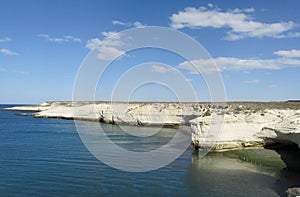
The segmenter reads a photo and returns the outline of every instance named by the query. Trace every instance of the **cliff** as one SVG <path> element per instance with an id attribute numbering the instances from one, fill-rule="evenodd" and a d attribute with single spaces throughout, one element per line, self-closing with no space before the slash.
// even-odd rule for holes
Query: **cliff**
<path id="1" fill-rule="evenodd" d="M 202 115 L 206 113 L 212 106 L 208 103 L 185 103 L 181 104 L 177 103 L 123 103 L 99 102 L 46 102 L 42 104 L 34 106 L 18 106 L 5 109 L 8 110 L 37 111 L 37 112 L 32 115 L 39 118 L 57 118 L 72 119 L 96 121 L 118 124 L 141 125 L 156 125 L 177 126 L 183 124 L 189 124 L 189 120 Z"/>
<path id="2" fill-rule="evenodd" d="M 237 149 L 244 148 L 262 146 L 266 145 L 266 143 L 297 143 L 300 149 L 300 110 L 287 108 L 288 109 L 264 108 L 259 110 L 251 109 L 241 109 L 237 111 L 227 112 L 226 113 L 223 118 L 223 122 L 220 129 L 215 131 L 211 129 L 216 123 L 209 117 L 199 117 L 190 121 L 192 130 L 192 141 L 195 147 L 203 147 L 213 145 L 215 150 Z"/>
<path id="3" fill-rule="evenodd" d="M 112 104 L 109 102 L 46 102 L 42 104 L 34 106 L 20 106 L 7 109 L 8 110 L 15 110 L 36 111 L 33 116 L 41 118 L 55 118 L 74 119 L 96 121 L 115 124 L 126 124 L 143 126 L 152 125 L 161 125 L 175 127 L 182 125 L 190 125 L 192 133 L 192 141 L 195 147 L 202 147 L 214 145 L 214 150 L 222 150 L 249 147 L 263 146 L 267 142 L 288 141 L 299 145 L 300 139 L 300 102 L 272 102 L 268 103 L 256 102 L 233 102 L 225 104 L 221 103 L 212 104 L 208 103 L 116 103 Z"/>

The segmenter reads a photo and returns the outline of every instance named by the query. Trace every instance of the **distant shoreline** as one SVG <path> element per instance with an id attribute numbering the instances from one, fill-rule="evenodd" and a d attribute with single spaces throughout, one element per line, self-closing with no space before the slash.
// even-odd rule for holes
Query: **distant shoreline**
<path id="1" fill-rule="evenodd" d="M 257 105 L 264 105 L 265 108 L 277 108 L 275 109 L 289 108 L 300 109 L 300 105 L 297 104 L 300 103 L 300 100 L 287 100 L 285 101 L 237 101 L 217 102 L 211 102 L 207 101 L 203 102 L 178 102 L 152 101 L 146 101 L 148 102 L 142 101 L 136 101 L 130 102 L 120 101 L 114 102 L 112 103 L 130 104 L 142 104 L 149 103 L 147 104 L 163 103 L 178 104 L 176 103 L 185 104 L 201 104 L 232 105 L 232 106 L 239 105 L 245 105 L 253 107 L 257 107 Z M 34 107 L 35 106 L 37 107 L 47 103 L 52 104 L 50 103 L 55 103 L 68 104 L 73 103 L 92 104 L 111 103 L 113 102 L 111 101 L 45 101 L 44 103 L 40 104 L 29 104 L 9 103 L 2 104 L 0 105 L 5 105 L 26 106 L 30 106 Z M 0 108 L 0 110 L 7 110 L 4 108 Z"/>

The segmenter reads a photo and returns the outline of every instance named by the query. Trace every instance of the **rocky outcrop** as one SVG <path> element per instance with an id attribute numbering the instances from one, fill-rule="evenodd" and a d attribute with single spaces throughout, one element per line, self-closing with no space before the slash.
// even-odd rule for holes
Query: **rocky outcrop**
<path id="1" fill-rule="evenodd" d="M 286 192 L 287 196 L 290 197 L 296 197 L 300 196 L 300 188 L 298 187 L 299 188 L 296 187 L 294 188 L 289 188 Z"/>
<path id="2" fill-rule="evenodd" d="M 31 111 L 35 112 L 48 110 L 53 102 L 45 102 L 39 105 L 34 105 L 18 106 L 13 106 L 15 107 L 0 109 L 3 110 L 11 110 L 26 111 Z"/>
<path id="3" fill-rule="evenodd" d="M 239 110 L 239 113 L 232 112 L 228 112 L 224 115 L 223 119 L 216 117 L 214 122 L 213 117 L 199 117 L 190 121 L 192 130 L 192 142 L 196 148 L 200 148 L 208 146 L 213 146 L 214 151 L 215 150 L 238 149 L 251 147 L 264 146 L 266 143 L 289 142 L 297 143 L 299 147 L 300 139 L 300 113 L 299 109 L 265 109 L 256 111 Z"/>
<path id="4" fill-rule="evenodd" d="M 266 125 L 259 134 L 261 138 L 262 138 L 266 141 L 274 142 L 279 141 L 288 141 L 297 144 L 300 149 L 300 111 L 296 111 L 294 114 L 290 113 L 288 117 L 287 115 L 285 119 L 284 117 L 280 122 L 273 124 Z"/>
<path id="5" fill-rule="evenodd" d="M 143 126 L 148 125 L 155 125 L 176 126 L 185 124 L 189 124 L 189 120 L 202 115 L 206 113 L 213 106 L 208 103 L 157 103 L 124 103 L 96 102 L 47 102 L 37 106 L 18 106 L 9 109 L 12 110 L 36 110 L 35 117 L 52 118 L 77 119 L 82 120 L 98 121 L 107 123 L 120 124 L 126 124 Z"/>
<path id="6" fill-rule="evenodd" d="M 261 103 L 250 102 L 246 103 L 230 103 L 226 104 L 222 103 L 213 104 L 209 103 L 141 103 L 143 102 L 129 103 L 93 102 L 47 102 L 40 105 L 32 106 L 21 106 L 10 108 L 10 110 L 33 110 L 38 112 L 32 114 L 36 117 L 75 119 L 97 121 L 114 124 L 126 124 L 142 126 L 153 125 L 161 125 L 175 127 L 181 125 L 190 125 L 192 132 L 192 141 L 195 147 L 212 147 L 216 150 L 223 150 L 244 148 L 262 146 L 267 142 L 276 142 L 280 140 L 290 141 L 299 145 L 300 139 L 299 133 L 300 117 L 300 102 L 283 102 Z"/>

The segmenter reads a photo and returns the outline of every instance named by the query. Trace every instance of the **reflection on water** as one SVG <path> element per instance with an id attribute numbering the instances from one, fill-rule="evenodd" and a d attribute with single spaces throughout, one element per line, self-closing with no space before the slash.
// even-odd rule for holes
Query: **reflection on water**
<path id="1" fill-rule="evenodd" d="M 237 159 L 225 157 L 222 153 L 209 153 L 206 157 L 200 158 L 197 156 L 197 152 L 193 152 L 191 169 L 187 179 L 189 187 L 193 187 L 193 192 L 207 196 L 279 196 L 273 189 L 273 187 L 276 182 L 278 171 L 270 171 L 270 169 Z"/>
<path id="2" fill-rule="evenodd" d="M 280 156 L 282 161 L 284 161 L 286 165 L 286 168 L 282 169 L 281 172 L 280 177 L 276 182 L 274 186 L 274 188 L 281 196 L 285 195 L 284 190 L 285 192 L 286 188 L 293 187 L 299 187 L 300 183 L 300 150 L 297 144 L 289 144 L 283 145 L 282 143 L 279 147 L 281 148 L 275 147 L 271 148 L 276 151 Z"/>
<path id="3" fill-rule="evenodd" d="M 300 186 L 300 175 L 299 171 L 291 170 L 287 168 L 282 168 L 276 165 L 272 167 L 263 166 L 248 162 L 235 158 L 228 157 L 228 153 L 210 153 L 205 157 L 199 157 L 198 151 L 194 151 L 192 158 L 192 168 L 191 172 L 188 176 L 189 185 L 196 187 L 192 190 L 197 193 L 202 193 L 206 195 L 219 196 L 286 196 L 285 191 L 290 187 Z M 263 155 L 269 157 L 281 157 L 274 151 L 270 152 L 270 150 L 260 149 L 262 150 L 252 150 L 259 156 Z M 299 158 L 295 158 L 294 159 L 299 160 Z"/>
<path id="4" fill-rule="evenodd" d="M 193 152 L 192 162 L 195 167 L 201 168 L 201 170 L 212 171 L 226 171 L 235 170 L 246 171 L 268 175 L 274 177 L 278 176 L 279 172 L 279 169 L 269 168 L 258 165 L 253 164 L 249 162 L 241 161 L 242 160 L 227 157 L 222 153 L 209 153 L 209 155 L 205 157 L 201 158 L 199 158 L 197 152 Z"/>
<path id="5" fill-rule="evenodd" d="M 224 153 L 211 153 L 204 157 L 200 157 L 191 147 L 172 163 L 160 169 L 144 173 L 131 173 L 114 169 L 104 164 L 91 155 L 82 142 L 72 121 L 55 119 L 37 119 L 30 117 L 15 116 L 15 112 L 0 111 L 0 196 L 122 196 L 277 196 L 292 183 L 291 172 L 288 177 L 284 170 L 276 168 L 268 168 L 226 156 Z M 144 147 L 153 148 L 151 144 L 156 142 L 158 146 L 169 141 L 173 134 L 174 130 L 166 129 L 149 139 L 145 139 L 141 142 L 120 133 L 112 125 L 105 125 L 107 135 L 113 140 L 120 145 L 131 150 L 138 150 Z M 128 127 L 128 129 L 136 129 L 136 127 Z"/>

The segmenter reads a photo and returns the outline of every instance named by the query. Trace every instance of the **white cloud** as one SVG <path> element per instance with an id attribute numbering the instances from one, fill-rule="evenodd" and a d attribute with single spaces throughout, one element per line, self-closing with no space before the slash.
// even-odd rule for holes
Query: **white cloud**
<path id="1" fill-rule="evenodd" d="M 64 36 L 64 37 L 67 43 L 68 42 L 79 42 L 80 44 L 81 40 L 79 38 L 71 36 Z"/>
<path id="2" fill-rule="evenodd" d="M 101 42 L 101 40 L 97 38 L 93 38 L 95 39 L 91 39 L 87 41 L 86 48 L 90 49 L 91 50 L 95 49 Z"/>
<path id="3" fill-rule="evenodd" d="M 104 37 L 103 41 L 98 38 L 94 38 L 87 41 L 86 48 L 88 48 L 92 50 L 97 47 L 97 46 L 101 44 L 101 45 L 109 47 L 116 46 L 120 46 L 122 45 L 121 38 L 121 34 L 116 32 L 103 32 L 101 33 Z"/>
<path id="4" fill-rule="evenodd" d="M 102 32 L 103 37 L 104 35 L 104 40 L 101 40 L 98 38 L 91 39 L 87 41 L 86 48 L 89 48 L 90 50 L 97 49 L 98 51 L 97 58 L 101 59 L 102 60 L 112 60 L 120 56 L 125 55 L 125 52 L 121 50 L 120 50 L 117 48 L 123 45 L 123 42 L 121 40 L 121 34 L 116 32 Z"/>
<path id="5" fill-rule="evenodd" d="M 235 13 L 244 13 L 242 12 L 247 13 L 251 13 L 255 12 L 255 9 L 254 8 L 250 8 L 242 9 L 236 8 L 230 12 Z"/>
<path id="6" fill-rule="evenodd" d="M 283 38 L 299 38 L 300 36 L 300 32 L 287 32 L 289 33 L 273 36 L 276 38 L 282 39 Z"/>
<path id="7" fill-rule="evenodd" d="M 248 80 L 244 81 L 244 83 L 253 84 L 257 84 L 261 82 L 261 81 L 257 79 L 252 79 L 254 80 Z"/>
<path id="8" fill-rule="evenodd" d="M 110 37 L 115 37 L 112 39 L 120 39 L 121 35 L 119 33 L 115 32 L 103 32 L 101 33 L 105 38 Z"/>
<path id="9" fill-rule="evenodd" d="M 284 65 L 298 66 L 300 65 L 300 61 L 299 59 L 285 58 L 278 58 L 277 61 L 279 64 Z"/>
<path id="10" fill-rule="evenodd" d="M 124 22 L 117 20 L 113 20 L 112 23 L 114 25 L 118 25 L 122 26 L 131 27 L 142 28 L 146 26 L 146 25 L 138 21 L 132 22 Z"/>
<path id="11" fill-rule="evenodd" d="M 277 70 L 285 68 L 291 66 L 293 67 L 300 66 L 300 60 L 294 59 L 285 58 L 269 59 L 260 59 L 256 60 L 250 59 L 243 59 L 231 57 L 216 57 L 218 58 L 206 59 L 202 59 L 194 60 L 190 62 L 186 61 L 181 63 L 176 67 L 186 70 L 193 74 L 199 73 L 206 73 L 221 72 L 227 70 L 246 71 L 258 69 L 262 69 Z"/>
<path id="12" fill-rule="evenodd" d="M 270 37 L 277 38 L 296 37 L 300 37 L 300 33 L 292 32 L 286 32 L 294 29 L 297 25 L 293 22 L 289 21 L 287 22 L 269 23 L 265 23 L 259 22 L 254 20 L 252 15 L 248 14 L 256 11 L 252 8 L 244 9 L 239 9 L 237 8 L 233 10 L 223 11 L 208 5 L 208 8 L 204 7 L 196 8 L 189 7 L 184 10 L 174 14 L 170 18 L 172 23 L 171 27 L 178 29 L 185 28 L 185 27 L 192 28 L 203 28 L 207 27 L 218 28 L 228 28 L 227 35 L 224 39 L 231 40 L 237 40 L 242 39 L 248 37 Z"/>
<path id="13" fill-rule="evenodd" d="M 125 52 L 119 50 L 113 47 L 102 46 L 98 48 L 99 54 L 96 56 L 100 59 L 105 60 L 112 60 L 122 55 L 125 55 Z"/>
<path id="14" fill-rule="evenodd" d="M 207 6 L 211 8 L 215 6 L 214 5 L 210 3 L 208 3 Z"/>
<path id="15" fill-rule="evenodd" d="M 63 43 L 67 43 L 76 42 L 80 43 L 81 41 L 80 39 L 69 35 L 68 36 L 58 37 L 50 37 L 49 35 L 45 34 L 38 34 L 37 36 L 45 39 L 50 42 L 53 42 L 61 44 Z"/>
<path id="16" fill-rule="evenodd" d="M 0 42 L 8 42 L 12 40 L 8 37 L 6 37 L 1 39 L 0 38 Z"/>
<path id="17" fill-rule="evenodd" d="M 114 25 L 127 26 L 127 27 L 131 26 L 131 23 L 127 23 L 117 20 L 113 20 L 112 23 Z"/>
<path id="18" fill-rule="evenodd" d="M 146 26 L 146 25 L 141 23 L 141 22 L 136 21 L 136 22 L 133 23 L 133 26 L 137 28 L 142 28 Z"/>
<path id="19" fill-rule="evenodd" d="M 13 56 L 14 55 L 18 55 L 18 53 L 12 51 L 7 49 L 0 49 L 0 53 L 4 54 L 5 55 Z"/>
<path id="20" fill-rule="evenodd" d="M 181 69 L 187 70 L 191 73 L 193 74 L 202 73 L 209 73 L 221 71 L 215 64 L 212 59 L 197 59 L 199 60 L 195 60 L 188 62 L 190 61 L 185 61 L 179 64 L 177 67 Z"/>
<path id="21" fill-rule="evenodd" d="M 300 56 L 300 50 L 298 50 L 292 49 L 294 50 L 290 50 L 288 51 L 282 50 L 274 52 L 274 54 L 284 57 L 293 58 L 299 58 Z"/>
<path id="22" fill-rule="evenodd" d="M 170 72 L 172 69 L 165 66 L 156 65 L 152 65 L 152 70 L 153 72 L 162 73 Z"/>
<path id="23" fill-rule="evenodd" d="M 103 37 L 104 35 L 104 40 L 102 41 L 102 45 L 109 46 L 122 46 L 123 44 L 123 42 L 121 40 L 121 33 L 113 32 L 102 32 Z"/>

